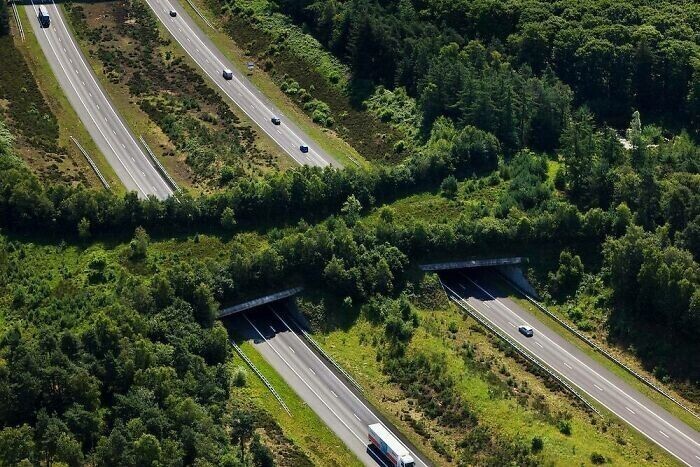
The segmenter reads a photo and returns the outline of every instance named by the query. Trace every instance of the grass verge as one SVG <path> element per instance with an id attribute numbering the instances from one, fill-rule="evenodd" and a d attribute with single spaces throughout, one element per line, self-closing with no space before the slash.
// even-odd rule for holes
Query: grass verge
<path id="1" fill-rule="evenodd" d="M 639 380 L 624 369 L 596 351 L 557 322 L 524 298 L 506 282 L 499 279 L 495 284 L 499 291 L 525 309 L 550 328 L 555 330 L 564 338 L 580 350 L 620 378 L 625 382 L 695 430 L 700 432 L 700 420 Z M 684 399 L 674 391 L 664 385 L 643 369 L 640 364 L 627 356 L 616 355 L 616 357 L 623 359 L 625 364 L 644 376 L 688 406 L 696 410 L 692 403 Z M 616 353 L 611 349 L 592 336 L 588 336 L 604 349 Z M 567 320 L 560 315 L 561 319 Z"/>
<path id="2" fill-rule="evenodd" d="M 267 363 L 254 348 L 251 344 L 244 342 L 241 347 L 245 353 L 276 389 L 290 409 L 292 416 L 288 415 L 257 376 L 249 370 L 248 385 L 245 389 L 252 400 L 271 414 L 282 429 L 285 435 L 304 451 L 315 465 L 342 465 L 346 466 L 361 465 L 359 461 L 343 443 L 297 395 Z M 243 363 L 238 357 L 237 361 Z"/>
<path id="3" fill-rule="evenodd" d="M 85 183 L 91 186 L 101 186 L 100 182 L 83 156 L 71 140 L 70 136 L 75 137 L 88 152 L 111 187 L 113 191 L 120 193 L 124 192 L 124 188 L 113 170 L 95 143 L 65 95 L 41 49 L 30 23 L 34 18 L 28 15 L 25 8 L 19 7 L 19 14 L 25 30 L 26 41 L 16 41 L 15 46 L 22 55 L 58 124 L 58 145 L 70 158 L 84 176 Z"/>
<path id="4" fill-rule="evenodd" d="M 257 67 L 248 78 L 278 108 L 321 147 L 325 151 L 346 167 L 360 166 L 365 167 L 369 164 L 354 148 L 333 132 L 323 128 L 312 121 L 288 96 L 284 94 L 267 73 Z M 247 73 L 246 63 L 251 59 L 226 33 L 222 32 L 219 17 L 215 15 L 201 2 L 193 1 L 198 10 L 218 29 L 214 30 L 208 26 L 191 6 L 186 1 L 181 4 L 197 24 L 207 35 L 212 42 L 234 65 L 240 72 Z"/>
<path id="5" fill-rule="evenodd" d="M 642 464 L 675 465 L 675 461 L 665 452 L 615 417 L 606 413 L 601 418 L 590 414 L 558 386 L 530 373 L 519 358 L 452 304 L 444 302 L 440 305 L 418 310 L 420 323 L 404 352 L 409 361 L 420 354 L 441 368 L 441 379 L 448 382 L 444 392 L 435 392 L 433 404 L 411 397 L 403 386 L 396 383 L 396 376 L 387 374 L 381 349 L 384 332 L 382 327 L 361 315 L 352 322 L 340 323 L 332 330 L 313 333 L 321 344 L 365 389 L 367 398 L 437 465 L 453 465 L 463 461 L 469 464 L 491 461 L 505 450 L 524 450 L 541 465 L 589 465 L 593 455 L 600 454 L 607 462 L 629 466 Z M 432 416 L 430 412 L 444 405 L 446 391 L 457 395 L 463 407 L 476 418 L 475 426 L 466 428 L 451 426 L 440 416 Z M 534 448 L 534 438 L 542 441 L 541 449 Z M 489 457 L 480 457 L 482 451 L 490 451 Z M 420 384 L 416 375 L 413 384 Z"/>

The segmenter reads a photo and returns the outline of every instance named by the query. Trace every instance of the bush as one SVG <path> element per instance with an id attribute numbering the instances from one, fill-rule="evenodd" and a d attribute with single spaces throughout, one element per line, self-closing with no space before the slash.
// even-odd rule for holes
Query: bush
<path id="1" fill-rule="evenodd" d="M 605 463 L 606 461 L 605 457 L 601 454 L 596 452 L 593 452 L 590 456 L 590 458 L 591 462 L 595 465 L 600 465 Z"/>
<path id="2" fill-rule="evenodd" d="M 533 437 L 531 445 L 531 451 L 534 453 L 539 453 L 543 448 L 544 444 L 542 438 L 538 437 Z"/>

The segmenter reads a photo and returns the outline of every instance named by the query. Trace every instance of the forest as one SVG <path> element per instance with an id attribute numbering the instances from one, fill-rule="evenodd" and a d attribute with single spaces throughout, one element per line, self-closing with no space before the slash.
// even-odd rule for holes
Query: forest
<path id="1" fill-rule="evenodd" d="M 210 194 L 179 193 L 164 201 L 41 181 L 14 149 L 14 135 L 0 123 L 0 464 L 199 465 L 269 465 L 269 453 L 255 436 L 249 412 L 229 410 L 232 374 L 226 329 L 214 319 L 219 306 L 246 299 L 259 292 L 299 284 L 326 291 L 340 303 L 339 315 L 359 305 L 383 324 L 390 344 L 410 340 L 417 318 L 402 298 L 410 278 L 421 259 L 534 253 L 556 249 L 557 263 L 531 278 L 547 302 L 562 306 L 570 320 L 585 332 L 597 325 L 608 341 L 639 359 L 647 370 L 697 404 L 700 399 L 700 347 L 700 219 L 700 6 L 678 1 L 577 2 L 528 0 L 487 1 L 269 0 L 270 11 L 303 28 L 349 70 L 347 97 L 363 112 L 383 112 L 383 122 L 397 123 L 407 142 L 399 160 L 340 170 L 303 167 L 236 179 Z M 193 259 L 185 253 L 169 256 L 152 251 L 152 239 L 181 239 L 193 250 L 201 233 L 231 242 L 216 260 Z M 384 365 L 398 383 L 410 388 L 402 363 L 421 373 L 421 384 L 457 405 L 443 378 L 431 382 L 429 375 L 439 370 L 425 360 L 407 361 L 390 347 Z M 494 446 L 492 462 L 535 463 L 527 447 Z M 451 215 L 406 212 L 400 203 L 423 196 Z M 226 7 L 245 16 L 240 0 L 230 0 Z M 452 424 L 450 412 L 433 415 Z M 465 411 L 463 426 L 477 425 Z M 262 239 L 250 246 L 245 235 Z"/>

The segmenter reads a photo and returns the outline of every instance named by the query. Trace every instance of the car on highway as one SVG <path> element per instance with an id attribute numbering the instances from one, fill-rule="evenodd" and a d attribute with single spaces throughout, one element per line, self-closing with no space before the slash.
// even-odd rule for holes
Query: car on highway
<path id="1" fill-rule="evenodd" d="M 309 152 L 309 148 L 307 144 L 302 143 L 299 148 L 302 153 L 307 153 Z"/>
<path id="2" fill-rule="evenodd" d="M 171 17 L 175 17 L 177 16 L 177 12 L 173 9 L 171 9 L 170 11 L 169 9 L 169 14 Z"/>
<path id="3" fill-rule="evenodd" d="M 223 78 L 227 80 L 232 80 L 233 78 L 233 73 L 231 69 L 225 68 L 223 71 Z"/>
<path id="4" fill-rule="evenodd" d="M 518 329 L 520 333 L 527 337 L 533 337 L 534 333 L 533 329 L 530 327 L 525 325 L 521 325 Z"/>
<path id="5" fill-rule="evenodd" d="M 281 123 L 281 119 L 278 117 L 274 116 L 271 118 L 271 122 L 275 125 L 280 125 Z"/>

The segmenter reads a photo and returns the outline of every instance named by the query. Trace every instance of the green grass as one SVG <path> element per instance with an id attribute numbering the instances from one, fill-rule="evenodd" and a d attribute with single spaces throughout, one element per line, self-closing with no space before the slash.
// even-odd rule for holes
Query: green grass
<path id="1" fill-rule="evenodd" d="M 517 361 L 505 355 L 471 318 L 467 318 L 451 304 L 436 310 L 420 310 L 421 323 L 406 352 L 421 352 L 431 355 L 444 355 L 448 363 L 447 370 L 460 394 L 478 416 L 479 424 L 488 428 L 497 436 L 519 441 L 528 446 L 535 435 L 544 439 L 544 448 L 537 458 L 544 465 L 589 465 L 591 452 L 599 452 L 618 465 L 641 465 L 649 454 L 653 457 L 655 465 L 676 465 L 671 457 L 613 416 L 607 415 L 593 423 L 589 414 L 576 407 L 568 394 L 548 389 L 540 379 L 531 374 Z M 367 398 L 398 426 L 402 432 L 439 466 L 450 464 L 434 450 L 432 443 L 417 433 L 406 420 L 406 413 L 416 420 L 421 418 L 397 385 L 391 383 L 377 360 L 377 350 L 370 342 L 383 333 L 382 329 L 360 316 L 353 324 L 340 326 L 334 330 L 315 334 L 325 349 L 365 388 Z M 466 364 L 459 351 L 464 343 L 473 344 L 477 357 L 493 362 L 492 369 L 504 368 L 519 388 L 528 388 L 533 395 L 528 404 L 519 403 L 517 397 L 498 396 L 498 387 L 481 372 Z M 432 420 L 422 419 L 430 436 L 441 440 L 454 449 L 463 434 L 438 425 Z M 571 415 L 572 434 L 568 437 L 560 433 L 551 418 L 556 414 L 565 412 Z M 547 408 L 546 413 L 534 406 L 531 399 L 541 394 Z M 454 334 L 448 331 L 456 325 L 457 330 Z"/>
<path id="2" fill-rule="evenodd" d="M 495 283 L 499 290 L 516 303 L 534 315 L 547 326 L 555 330 L 568 341 L 574 345 L 580 350 L 657 404 L 678 418 L 696 431 L 700 431 L 700 420 L 639 380 L 624 369 L 599 353 L 521 296 L 504 281 L 499 281 Z M 663 389 L 688 406 L 697 411 L 697 407 L 685 400 L 671 389 L 665 386 L 642 368 L 640 363 L 632 358 L 627 354 L 616 356 L 629 366 Z M 593 338 L 597 344 L 605 349 L 617 354 L 598 339 Z M 559 317 L 566 321 L 565 317 L 558 313 Z"/>
<path id="3" fill-rule="evenodd" d="M 249 394 L 252 399 L 274 417 L 286 436 L 290 439 L 308 455 L 316 465 L 341 465 L 345 466 L 362 465 L 354 455 L 343 443 L 297 395 L 267 363 L 254 348 L 252 344 L 245 342 L 240 345 L 244 352 L 278 392 L 289 408 L 292 415 L 288 415 L 262 382 L 248 367 L 248 384 Z M 240 357 L 236 356 L 236 360 L 242 364 Z"/>
<path id="4" fill-rule="evenodd" d="M 92 139 L 90 135 L 65 95 L 51 69 L 36 38 L 29 22 L 36 19 L 27 15 L 25 8 L 18 8 L 25 31 L 26 39 L 24 43 L 17 43 L 17 47 L 22 53 L 41 91 L 58 122 L 59 130 L 58 144 L 65 149 L 78 166 L 82 167 L 93 186 L 102 186 L 84 157 L 70 139 L 70 135 L 75 137 L 88 152 L 102 174 L 107 180 L 112 190 L 118 193 L 126 192 L 116 174 Z"/>
<path id="5" fill-rule="evenodd" d="M 332 131 L 323 128 L 312 121 L 289 97 L 284 94 L 267 73 L 257 67 L 252 75 L 248 76 L 252 83 L 278 108 L 321 147 L 325 151 L 346 167 L 361 166 L 367 166 L 368 162 L 352 147 Z M 198 25 L 208 36 L 214 44 L 234 65 L 240 72 L 247 73 L 246 62 L 250 60 L 239 46 L 227 35 L 221 31 L 220 16 L 214 14 L 200 1 L 192 1 L 200 11 L 217 29 L 213 31 L 185 1 L 181 4 Z"/>

